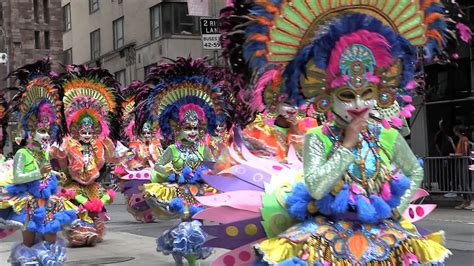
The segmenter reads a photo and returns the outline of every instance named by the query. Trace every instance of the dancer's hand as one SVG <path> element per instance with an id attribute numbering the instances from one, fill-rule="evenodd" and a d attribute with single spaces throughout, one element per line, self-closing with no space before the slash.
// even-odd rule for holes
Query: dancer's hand
<path id="1" fill-rule="evenodd" d="M 40 172 L 42 176 L 43 174 L 43 176 L 49 174 L 51 172 L 52 168 L 51 164 L 47 163 L 43 164 L 40 168 Z"/>
<path id="2" fill-rule="evenodd" d="M 360 141 L 359 138 L 359 134 L 361 131 L 366 129 L 368 125 L 368 123 L 366 119 L 362 117 L 355 117 L 351 122 L 345 129 L 345 134 L 344 139 L 342 144 L 344 147 L 349 149 L 353 147 Z"/>

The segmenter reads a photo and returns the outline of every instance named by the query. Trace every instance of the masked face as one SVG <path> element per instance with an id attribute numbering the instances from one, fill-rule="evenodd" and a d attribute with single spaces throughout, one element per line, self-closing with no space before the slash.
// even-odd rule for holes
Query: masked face
<path id="1" fill-rule="evenodd" d="M 369 85 L 368 87 L 362 88 L 357 91 L 351 88 L 345 87 L 337 88 L 333 93 L 333 97 L 334 101 L 333 110 L 336 115 L 346 123 L 350 123 L 354 118 L 358 117 L 362 117 L 368 120 L 370 111 L 372 110 L 375 104 L 375 88 Z"/>
<path id="2" fill-rule="evenodd" d="M 94 131 L 92 127 L 84 127 L 80 129 L 79 134 L 79 138 L 80 142 L 87 144 L 91 143 L 94 137 Z"/>
<path id="3" fill-rule="evenodd" d="M 151 125 L 149 123 L 145 123 L 142 128 L 142 136 L 143 140 L 148 141 L 152 138 L 152 134 Z"/>
<path id="4" fill-rule="evenodd" d="M 33 137 L 33 140 L 38 143 L 43 147 L 41 148 L 46 148 L 49 146 L 50 142 L 50 137 L 49 128 L 41 127 L 40 127 L 35 130 L 35 133 Z"/>
<path id="5" fill-rule="evenodd" d="M 216 135 L 221 136 L 225 134 L 225 130 L 226 130 L 224 123 L 221 123 L 217 125 L 216 130 Z"/>
<path id="6" fill-rule="evenodd" d="M 279 103 L 277 108 L 278 115 L 283 117 L 287 119 L 288 120 L 295 120 L 298 114 L 298 110 L 297 107 L 289 103 L 283 102 L 281 103 Z"/>
<path id="7" fill-rule="evenodd" d="M 190 124 L 186 124 L 181 130 L 179 135 L 179 139 L 183 141 L 184 140 L 193 143 L 199 141 L 199 130 L 197 124 L 196 125 Z"/>

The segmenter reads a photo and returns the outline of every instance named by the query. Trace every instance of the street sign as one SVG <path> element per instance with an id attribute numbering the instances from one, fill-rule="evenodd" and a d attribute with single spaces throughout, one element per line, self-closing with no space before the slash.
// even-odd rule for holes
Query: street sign
<path id="1" fill-rule="evenodd" d="M 221 35 L 219 32 L 218 18 L 201 18 L 200 21 L 201 29 L 202 41 L 203 49 L 210 50 L 216 50 L 221 49 L 220 37 Z"/>
<path id="2" fill-rule="evenodd" d="M 0 64 L 6 64 L 8 61 L 8 55 L 5 53 L 0 53 Z"/>

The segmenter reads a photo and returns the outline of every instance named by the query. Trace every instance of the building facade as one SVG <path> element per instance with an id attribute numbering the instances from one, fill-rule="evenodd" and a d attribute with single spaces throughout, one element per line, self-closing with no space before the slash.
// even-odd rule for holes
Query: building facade
<path id="1" fill-rule="evenodd" d="M 203 50 L 200 33 L 199 17 L 189 16 L 186 1 L 171 1 L 149 0 L 132 1 L 128 0 L 86 0 L 82 1 L 62 0 L 63 22 L 63 43 L 64 63 L 72 63 L 76 64 L 87 63 L 108 69 L 124 85 L 136 79 L 143 80 L 148 71 L 155 65 L 166 60 L 165 58 L 175 58 L 179 56 L 185 56 L 199 57 L 208 56 L 213 60 L 215 51 Z M 209 10 L 216 15 L 214 11 L 218 11 L 224 4 L 224 0 L 209 0 Z"/>
<path id="2" fill-rule="evenodd" d="M 0 65 L 0 88 L 8 86 L 9 80 L 3 81 L 8 72 L 24 65 L 49 56 L 54 63 L 58 63 L 62 62 L 62 23 L 61 0 L 0 0 L 0 52 L 7 54 L 8 60 L 6 64 Z"/>
<path id="3" fill-rule="evenodd" d="M 54 70 L 59 70 L 63 52 L 62 37 L 62 23 L 61 0 L 0 0 L 0 53 L 6 54 L 6 63 L 4 60 L 0 66 L 0 88 L 4 88 L 16 85 L 13 79 L 4 80 L 10 72 L 26 64 L 32 63 L 40 59 L 47 57 L 53 62 Z M 8 131 L 9 140 L 4 149 L 5 153 L 12 151 L 11 143 L 15 136 L 16 122 L 14 117 L 12 117 Z M 7 99 L 12 95 L 5 95 Z"/>
<path id="4" fill-rule="evenodd" d="M 443 121 L 447 126 L 446 133 L 451 137 L 456 145 L 457 138 L 453 131 L 453 127 L 457 125 L 462 125 L 467 129 L 466 134 L 470 141 L 474 142 L 474 42 L 467 44 L 461 41 L 458 59 L 446 64 L 426 64 L 423 69 L 427 75 L 425 89 L 425 93 L 422 97 L 418 97 L 415 102 L 417 109 L 411 120 L 412 125 L 411 144 L 416 154 L 421 157 L 448 156 L 445 154 L 439 154 L 436 149 L 435 140 L 436 133 L 440 131 L 440 121 Z M 457 0 L 462 8 L 471 29 L 474 29 L 474 3 L 470 0 Z"/>

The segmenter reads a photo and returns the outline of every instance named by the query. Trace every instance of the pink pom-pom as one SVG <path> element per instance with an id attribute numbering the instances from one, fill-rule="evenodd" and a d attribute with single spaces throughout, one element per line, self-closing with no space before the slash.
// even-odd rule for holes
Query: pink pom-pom
<path id="1" fill-rule="evenodd" d="M 402 95 L 401 97 L 403 100 L 404 101 L 407 103 L 411 103 L 412 101 L 412 97 L 408 95 Z"/>
<path id="2" fill-rule="evenodd" d="M 403 123 L 401 119 L 397 117 L 392 117 L 391 119 L 391 123 L 392 122 L 394 126 L 398 127 L 402 127 Z"/>
<path id="3" fill-rule="evenodd" d="M 382 199 L 384 199 L 386 201 L 390 199 L 391 197 L 391 191 L 390 184 L 388 182 L 384 182 L 382 185 L 381 194 Z"/>
<path id="4" fill-rule="evenodd" d="M 406 88 L 410 90 L 415 89 L 417 86 L 417 84 L 415 80 L 411 80 L 406 84 L 405 88 Z"/>
<path id="5" fill-rule="evenodd" d="M 391 126 L 387 120 L 386 119 L 382 119 L 381 121 L 382 125 L 385 129 L 387 129 L 391 128 Z"/>
<path id="6" fill-rule="evenodd" d="M 409 118 L 411 117 L 411 112 L 405 108 L 403 108 L 400 112 L 400 114 L 402 117 Z"/>
<path id="7" fill-rule="evenodd" d="M 88 201 L 83 204 L 84 207 L 87 211 L 92 212 L 98 212 L 102 211 L 103 206 L 103 202 L 99 199 L 98 198 L 94 198 L 94 199 Z"/>
<path id="8" fill-rule="evenodd" d="M 114 190 L 110 189 L 108 189 L 107 192 L 110 198 L 111 203 L 115 198 L 116 194 L 116 192 Z"/>
<path id="9" fill-rule="evenodd" d="M 328 122 L 331 122 L 334 118 L 334 116 L 332 112 L 330 110 L 327 114 L 327 118 Z"/>
<path id="10" fill-rule="evenodd" d="M 76 196 L 76 192 L 72 190 L 63 188 L 58 192 L 58 196 L 63 197 L 68 199 L 72 199 Z"/>
<path id="11" fill-rule="evenodd" d="M 465 42 L 468 43 L 471 41 L 473 33 L 469 27 L 462 23 L 458 22 L 456 25 L 456 27 L 459 31 L 461 39 Z"/>
<path id="12" fill-rule="evenodd" d="M 406 105 L 404 108 L 411 112 L 415 111 L 416 109 L 413 105 L 409 104 L 410 105 Z"/>

